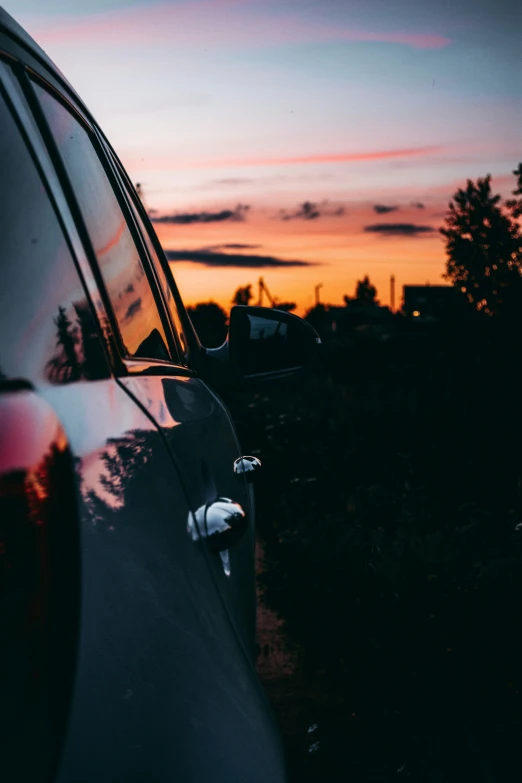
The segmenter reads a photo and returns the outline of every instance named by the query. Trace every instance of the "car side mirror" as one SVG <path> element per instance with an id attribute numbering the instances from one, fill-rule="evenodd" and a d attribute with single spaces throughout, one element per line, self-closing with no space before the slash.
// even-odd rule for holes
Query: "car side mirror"
<path id="1" fill-rule="evenodd" d="M 245 381 L 252 381 L 291 375 L 311 367 L 317 355 L 320 339 L 312 326 L 302 319 L 285 311 L 269 308 L 245 306 L 234 306 L 230 314 L 228 340 L 228 358 L 235 377 Z"/>

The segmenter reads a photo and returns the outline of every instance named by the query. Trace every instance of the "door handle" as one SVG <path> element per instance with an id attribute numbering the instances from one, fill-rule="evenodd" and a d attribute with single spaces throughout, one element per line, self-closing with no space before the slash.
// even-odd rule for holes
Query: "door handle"
<path id="1" fill-rule="evenodd" d="M 242 456 L 235 460 L 233 468 L 235 475 L 244 475 L 247 482 L 252 482 L 255 478 L 255 474 L 258 472 L 262 465 L 261 460 L 254 456 Z"/>
<path id="2" fill-rule="evenodd" d="M 248 528 L 248 524 L 246 514 L 240 504 L 228 498 L 219 497 L 214 501 L 198 508 L 195 513 L 197 527 L 201 536 L 207 539 L 209 547 L 215 552 L 224 552 L 241 538 Z M 198 538 L 197 534 L 192 531 L 193 539 Z"/>

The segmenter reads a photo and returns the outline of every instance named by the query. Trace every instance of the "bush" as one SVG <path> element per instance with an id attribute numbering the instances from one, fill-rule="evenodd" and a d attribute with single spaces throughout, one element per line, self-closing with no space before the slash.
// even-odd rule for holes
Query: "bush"
<path id="1" fill-rule="evenodd" d="M 514 427 L 515 398 L 509 346 L 492 339 L 441 332 L 410 340 L 398 338 L 388 344 L 355 339 L 350 349 L 340 343 L 327 345 L 323 371 L 307 379 L 236 400 L 233 409 L 244 445 L 260 453 L 264 466 L 264 485 L 257 494 L 259 536 L 263 538 L 267 565 L 262 577 L 267 602 L 283 617 L 288 634 L 299 647 L 305 670 L 322 673 L 325 690 L 346 700 L 348 711 L 375 716 L 397 712 L 426 717 L 443 714 L 449 707 L 489 722 L 498 712 L 516 719 L 520 700 L 522 643 L 518 628 L 522 591 L 522 532 L 518 514 L 518 434 Z"/>

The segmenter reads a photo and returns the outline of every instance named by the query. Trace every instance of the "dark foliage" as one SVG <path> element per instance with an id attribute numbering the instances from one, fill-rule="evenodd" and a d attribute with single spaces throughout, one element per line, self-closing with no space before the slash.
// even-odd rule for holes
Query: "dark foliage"
<path id="1" fill-rule="evenodd" d="M 468 179 L 466 187 L 458 190 L 450 203 L 444 227 L 440 230 L 446 241 L 446 250 L 448 257 L 445 277 L 465 295 L 472 306 L 487 315 L 501 315 L 510 318 L 517 317 L 522 301 L 522 232 L 517 219 L 522 213 L 522 199 L 518 198 L 502 203 L 500 195 L 492 193 L 490 174 L 475 183 Z M 514 173 L 518 180 L 518 186 L 512 195 L 520 196 L 522 192 L 522 163 Z"/>
<path id="2" fill-rule="evenodd" d="M 262 577 L 268 601 L 284 620 L 287 633 L 297 646 L 309 683 L 320 681 L 325 720 L 339 724 L 325 734 L 331 753 L 347 774 L 361 763 L 364 743 L 369 757 L 399 766 L 432 765 L 434 777 L 415 777 L 424 780 L 457 780 L 483 762 L 494 763 L 500 781 L 515 761 L 515 748 L 521 737 L 522 643 L 518 628 L 522 591 L 522 535 L 518 492 L 520 467 L 515 367 L 512 360 L 517 338 L 490 318 L 480 324 L 436 325 L 416 334 L 405 328 L 387 343 L 356 336 L 349 342 L 326 340 L 323 371 L 290 386 L 272 385 L 263 392 L 236 400 L 233 406 L 245 449 L 261 454 L 265 480 L 257 495 L 257 521 L 268 565 Z M 435 766 L 450 767 L 453 741 L 468 761 L 446 777 L 435 777 Z M 445 733 L 442 752 L 430 755 L 422 745 Z M 469 737 L 481 750 L 470 762 Z"/>
<path id="3" fill-rule="evenodd" d="M 356 286 L 355 295 L 354 297 L 344 296 L 345 305 L 349 306 L 353 302 L 364 305 L 379 305 L 379 302 L 377 298 L 377 288 L 371 283 L 368 275 L 365 275 L 362 280 L 357 281 Z"/>
<path id="4" fill-rule="evenodd" d="M 251 283 L 246 285 L 238 287 L 235 292 L 232 299 L 232 304 L 237 305 L 248 306 L 253 298 L 252 287 Z"/>

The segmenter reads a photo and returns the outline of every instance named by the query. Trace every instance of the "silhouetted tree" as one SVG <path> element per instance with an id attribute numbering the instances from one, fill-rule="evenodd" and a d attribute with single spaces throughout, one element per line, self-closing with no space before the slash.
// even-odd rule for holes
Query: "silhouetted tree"
<path id="1" fill-rule="evenodd" d="M 187 308 L 188 312 L 197 334 L 201 342 L 205 347 L 212 348 L 221 346 L 226 339 L 227 331 L 227 314 L 217 303 L 211 301 L 203 303 L 198 303 L 193 307 Z"/>
<path id="2" fill-rule="evenodd" d="M 280 310 L 283 310 L 289 312 L 294 311 L 297 306 L 297 304 L 293 302 L 276 302 L 276 308 Z"/>
<path id="3" fill-rule="evenodd" d="M 502 314 L 513 315 L 522 303 L 522 232 L 516 218 L 522 214 L 522 199 L 514 199 L 502 203 L 500 194 L 492 194 L 490 174 L 474 182 L 468 179 L 466 189 L 459 188 L 449 205 L 444 226 L 439 230 L 445 239 L 447 257 L 445 277 L 464 294 L 474 308 L 488 315 Z M 520 196 L 522 192 L 522 163 L 514 173 L 518 178 L 518 187 L 513 193 Z"/>
<path id="4" fill-rule="evenodd" d="M 506 202 L 506 206 L 510 211 L 513 217 L 517 219 L 522 216 L 522 161 L 512 173 L 517 177 L 517 186 L 512 195 L 519 197 L 514 199 L 510 199 Z"/>
<path id="5" fill-rule="evenodd" d="M 232 301 L 232 305 L 241 305 L 248 306 L 253 296 L 252 291 L 252 284 L 247 285 L 238 287 L 233 296 Z"/>
<path id="6" fill-rule="evenodd" d="M 379 301 L 377 298 L 377 288 L 371 283 L 368 275 L 365 275 L 362 280 L 357 281 L 355 295 L 353 298 L 347 295 L 343 296 L 346 306 L 352 303 L 377 306 L 379 305 Z"/>

